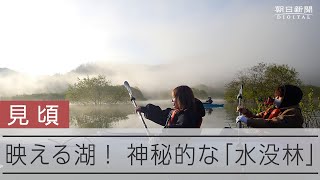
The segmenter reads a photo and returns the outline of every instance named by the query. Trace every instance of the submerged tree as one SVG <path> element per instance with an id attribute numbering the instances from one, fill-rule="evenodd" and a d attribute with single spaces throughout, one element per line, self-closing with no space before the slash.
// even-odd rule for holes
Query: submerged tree
<path id="1" fill-rule="evenodd" d="M 66 94 L 66 98 L 70 100 L 71 102 L 75 102 L 83 104 L 90 104 L 99 105 L 108 103 L 112 103 L 125 102 L 130 101 L 129 96 L 124 86 L 115 86 L 111 85 L 111 82 L 101 75 L 97 77 L 91 77 L 93 78 L 87 77 L 82 79 L 78 78 L 78 83 L 77 81 L 74 85 L 70 85 L 68 89 Z M 133 88 L 133 92 L 138 95 L 140 99 L 145 100 L 140 90 Z"/>
<path id="2" fill-rule="evenodd" d="M 228 102 L 232 102 L 236 100 L 236 97 L 238 93 L 240 85 L 243 84 L 244 86 L 244 91 L 243 95 L 246 100 L 254 102 L 257 100 L 263 99 L 269 96 L 273 96 L 274 91 L 277 86 L 285 84 L 301 85 L 301 81 L 298 77 L 299 73 L 295 69 L 290 67 L 287 65 L 267 64 L 263 63 L 259 63 L 259 64 L 247 69 L 240 72 L 238 77 L 237 77 L 232 81 L 226 85 L 225 98 Z"/>
<path id="3" fill-rule="evenodd" d="M 303 116 L 305 121 L 304 124 L 305 127 L 320 127 L 320 121 L 319 117 L 320 111 L 320 101 L 319 96 L 320 92 L 320 88 L 315 86 L 306 85 L 302 85 L 301 81 L 298 77 L 298 73 L 295 69 L 285 65 L 269 64 L 259 63 L 259 64 L 243 71 L 242 71 L 238 77 L 226 85 L 225 98 L 229 103 L 235 101 L 241 84 L 245 85 L 243 95 L 246 101 L 253 102 L 247 105 L 253 107 L 249 109 L 256 113 L 265 110 L 265 108 L 261 100 L 268 97 L 274 95 L 274 90 L 280 85 L 289 84 L 296 85 L 300 86 L 302 90 L 304 95 L 302 100 L 300 104 Z"/>
<path id="4" fill-rule="evenodd" d="M 305 121 L 304 123 L 304 127 L 315 127 L 319 128 L 320 126 L 320 120 L 318 115 L 320 111 L 320 101 L 319 96 L 317 99 L 314 95 L 314 91 L 311 87 L 309 90 L 310 91 L 304 91 L 308 93 L 306 93 L 304 98 L 302 102 L 300 102 L 300 106 L 302 110 L 303 114 L 302 112 Z"/>

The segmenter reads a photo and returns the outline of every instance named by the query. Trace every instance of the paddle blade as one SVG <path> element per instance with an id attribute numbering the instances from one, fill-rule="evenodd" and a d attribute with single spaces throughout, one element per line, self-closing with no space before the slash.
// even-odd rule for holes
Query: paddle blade
<path id="1" fill-rule="evenodd" d="M 129 84 L 126 80 L 124 83 L 124 85 L 125 87 L 129 93 L 130 97 L 132 97 L 133 96 L 130 85 Z"/>

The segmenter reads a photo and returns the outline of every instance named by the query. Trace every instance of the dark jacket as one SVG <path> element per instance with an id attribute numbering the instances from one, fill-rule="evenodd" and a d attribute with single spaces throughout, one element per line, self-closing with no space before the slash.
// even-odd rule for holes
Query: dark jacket
<path id="1" fill-rule="evenodd" d="M 273 128 L 302 128 L 303 122 L 303 118 L 300 107 L 298 105 L 285 108 L 281 108 L 281 112 L 278 116 L 271 119 L 265 119 L 261 118 L 260 112 L 256 117 L 248 119 L 247 124 L 249 126 L 259 128 L 264 128 L 268 127 Z"/>
<path id="2" fill-rule="evenodd" d="M 271 119 L 262 119 L 264 112 L 259 113 L 255 115 L 248 111 L 245 115 L 245 116 L 249 117 L 247 124 L 248 126 L 258 128 L 269 128 L 267 127 L 274 128 L 302 128 L 304 120 L 302 114 L 301 110 L 299 106 L 299 102 L 301 101 L 303 95 L 301 89 L 296 86 L 290 85 L 285 85 L 284 88 L 285 88 L 285 92 L 283 100 L 280 106 L 280 113 L 275 117 Z"/>
<path id="3" fill-rule="evenodd" d="M 175 114 L 173 120 L 173 122 L 169 123 L 171 120 L 174 109 L 168 108 L 164 110 L 161 110 L 161 108 L 152 104 L 149 104 L 144 107 L 141 107 L 141 110 L 144 114 L 145 118 L 146 118 L 156 123 L 165 127 L 166 128 L 199 128 L 201 125 L 202 121 L 202 117 L 206 116 L 205 115 L 205 111 L 203 105 L 201 101 L 197 99 L 195 99 L 195 103 L 196 109 L 195 111 L 190 110 L 180 111 Z"/>
<path id="4" fill-rule="evenodd" d="M 206 99 L 206 103 L 212 104 L 213 103 L 212 99 L 208 99 L 207 101 Z"/>

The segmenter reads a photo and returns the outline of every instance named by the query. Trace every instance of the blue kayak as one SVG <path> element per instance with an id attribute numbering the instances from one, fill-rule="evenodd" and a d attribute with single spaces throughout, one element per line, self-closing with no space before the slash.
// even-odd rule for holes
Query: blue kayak
<path id="1" fill-rule="evenodd" d="M 220 104 L 206 103 L 204 101 L 203 105 L 205 109 L 215 108 L 224 107 L 224 104 Z"/>

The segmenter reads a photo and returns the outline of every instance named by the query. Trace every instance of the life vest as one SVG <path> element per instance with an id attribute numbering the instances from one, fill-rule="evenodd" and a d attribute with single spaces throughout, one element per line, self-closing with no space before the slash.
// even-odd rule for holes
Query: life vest
<path id="1" fill-rule="evenodd" d="M 271 107 L 273 108 L 269 108 L 264 112 L 263 117 L 265 119 L 271 119 L 278 116 L 280 114 L 281 110 L 277 108 L 275 108 Z"/>
<path id="2" fill-rule="evenodd" d="M 180 110 L 176 109 L 174 110 L 173 110 L 170 112 L 165 126 L 166 128 L 175 123 L 175 119 L 177 114 L 179 115 L 180 114 Z M 197 120 L 196 128 L 200 128 L 202 123 L 202 118 L 199 119 L 201 120 Z"/>
<path id="3" fill-rule="evenodd" d="M 180 111 L 177 109 L 173 110 L 170 111 L 172 112 L 170 112 L 168 117 L 167 120 L 165 127 L 168 127 L 172 124 L 174 124 L 174 121 L 175 115 L 179 113 Z"/>

